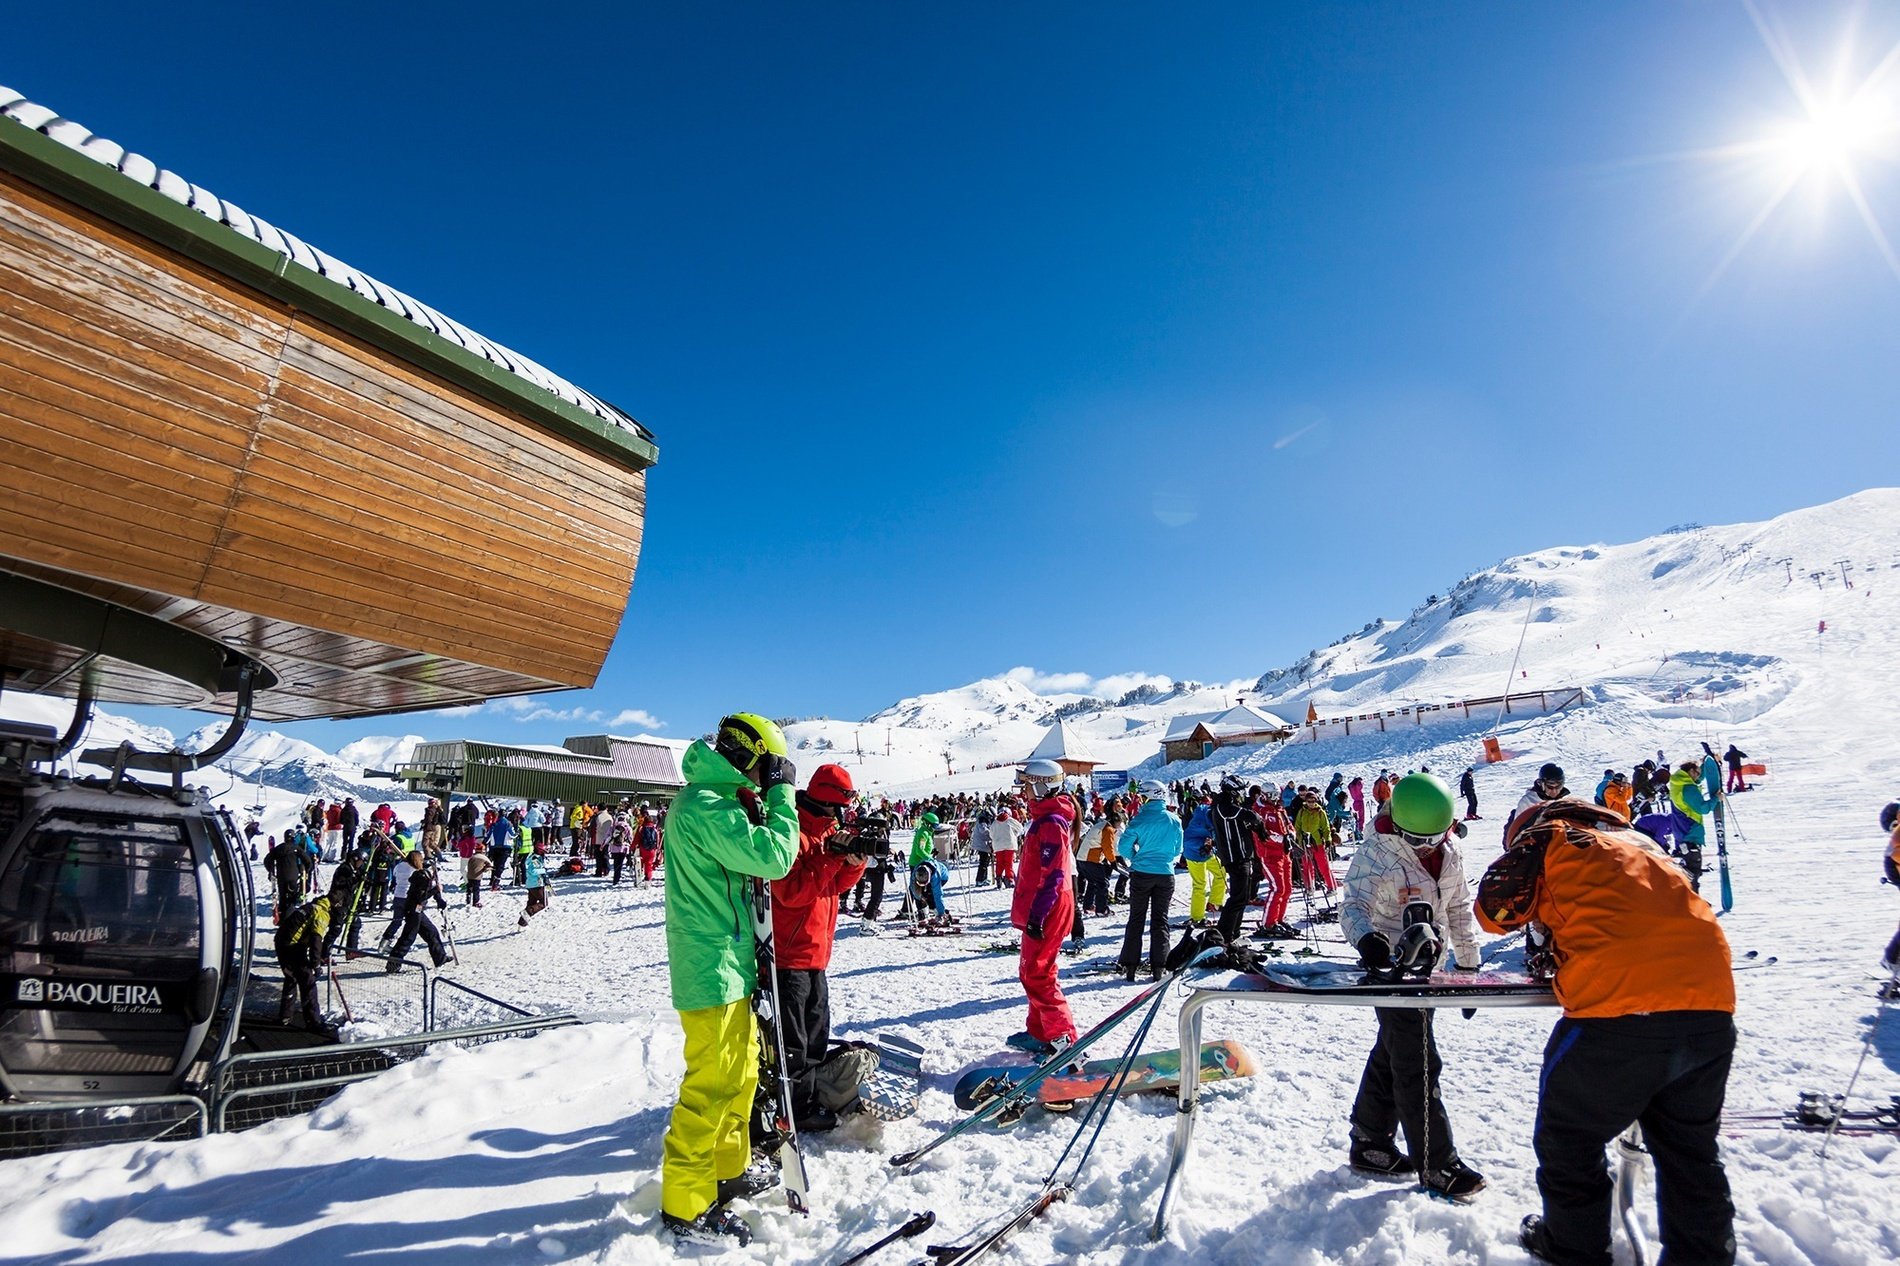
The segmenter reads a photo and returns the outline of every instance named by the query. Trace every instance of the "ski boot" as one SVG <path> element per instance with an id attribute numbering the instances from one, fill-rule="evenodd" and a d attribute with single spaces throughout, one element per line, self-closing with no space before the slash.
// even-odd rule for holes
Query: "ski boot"
<path id="1" fill-rule="evenodd" d="M 1025 1030 L 1013 1034 L 1004 1040 L 1006 1046 L 1026 1052 L 1039 1058 L 1043 1058 L 1054 1052 L 1055 1048 L 1052 1043 L 1036 1038 Z"/>
<path id="2" fill-rule="evenodd" d="M 1406 1179 L 1417 1173 L 1417 1166 L 1408 1155 L 1400 1151 L 1391 1137 L 1375 1138 L 1355 1126 L 1351 1130 L 1352 1139 L 1348 1165 L 1355 1171 L 1376 1177 L 1392 1179 Z"/>
<path id="3" fill-rule="evenodd" d="M 1541 1215 L 1532 1214 L 1524 1217 L 1520 1225 L 1518 1240 L 1521 1247 L 1532 1257 L 1547 1263 L 1555 1261 L 1547 1227 Z"/>
<path id="4" fill-rule="evenodd" d="M 778 1167 L 768 1160 L 755 1154 L 746 1170 L 736 1177 L 718 1180 L 715 1207 L 721 1207 L 735 1199 L 754 1197 L 780 1184 L 781 1179 Z"/>
<path id="5" fill-rule="evenodd" d="M 1423 1184 L 1430 1193 L 1456 1203 L 1470 1203 L 1487 1184 L 1483 1176 L 1455 1158 L 1446 1164 L 1422 1174 Z"/>
<path id="6" fill-rule="evenodd" d="M 662 1213 L 662 1225 L 682 1244 L 708 1245 L 721 1247 L 744 1246 L 751 1242 L 751 1232 L 746 1223 L 735 1214 L 716 1204 L 691 1221 Z"/>

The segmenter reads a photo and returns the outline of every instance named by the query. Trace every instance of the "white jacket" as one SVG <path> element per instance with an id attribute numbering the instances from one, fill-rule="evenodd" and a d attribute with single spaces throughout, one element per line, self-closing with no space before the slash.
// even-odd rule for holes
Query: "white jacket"
<path id="1" fill-rule="evenodd" d="M 1018 850 L 1024 833 L 1023 824 L 1012 817 L 1007 819 L 1000 818 L 990 826 L 990 842 L 994 852 L 1013 852 Z"/>
<path id="2" fill-rule="evenodd" d="M 1449 945 L 1460 969 L 1473 970 L 1481 964 L 1471 897 L 1467 888 L 1463 863 L 1454 838 L 1443 843 L 1439 877 L 1434 880 L 1403 837 L 1384 833 L 1369 824 L 1365 840 L 1354 856 L 1344 882 L 1341 925 L 1348 943 L 1354 946 L 1369 933 L 1377 932 L 1395 944 L 1400 934 L 1404 907 L 1414 901 L 1428 901 L 1434 909 L 1434 926 Z"/>

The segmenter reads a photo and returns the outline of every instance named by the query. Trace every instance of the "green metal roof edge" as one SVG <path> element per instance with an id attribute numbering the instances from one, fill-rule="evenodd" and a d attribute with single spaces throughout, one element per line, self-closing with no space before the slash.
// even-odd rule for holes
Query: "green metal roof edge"
<path id="1" fill-rule="evenodd" d="M 319 316 L 346 331 L 526 416 L 548 429 L 637 471 L 657 464 L 657 444 L 596 417 L 532 383 L 276 252 L 17 121 L 0 115 L 0 167 L 253 288 Z"/>

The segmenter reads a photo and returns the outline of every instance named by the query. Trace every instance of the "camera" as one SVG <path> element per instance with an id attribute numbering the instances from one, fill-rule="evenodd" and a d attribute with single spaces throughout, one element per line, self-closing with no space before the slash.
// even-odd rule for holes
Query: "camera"
<path id="1" fill-rule="evenodd" d="M 867 815 L 834 833 L 826 842 L 827 850 L 833 853 L 871 858 L 888 856 L 891 852 L 891 824 L 887 818 Z"/>

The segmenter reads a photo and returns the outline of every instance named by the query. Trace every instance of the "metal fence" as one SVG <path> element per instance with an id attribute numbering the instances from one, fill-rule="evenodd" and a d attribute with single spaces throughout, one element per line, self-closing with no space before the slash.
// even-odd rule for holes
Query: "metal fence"
<path id="1" fill-rule="evenodd" d="M 211 1131 L 232 1132 L 311 1110 L 342 1088 L 427 1053 L 434 1046 L 446 1044 L 470 1046 L 512 1037 L 525 1036 L 581 1022 L 572 1014 L 559 1014 L 405 1035 L 372 1042 L 357 1042 L 296 1051 L 240 1055 L 217 1066 L 209 1092 Z"/>
<path id="2" fill-rule="evenodd" d="M 442 982 L 520 1017 L 492 1023 L 448 1028 L 376 1040 L 235 1056 L 218 1063 L 198 1093 L 82 1102 L 28 1102 L 0 1104 L 0 1160 L 115 1143 L 189 1139 L 215 1132 L 235 1132 L 313 1110 L 348 1085 L 370 1078 L 443 1045 L 472 1046 L 578 1024 L 581 1019 L 573 1014 L 535 1015 L 467 987 Z M 428 995 L 432 1015 L 434 991 Z"/>
<path id="3" fill-rule="evenodd" d="M 208 1130 L 207 1104 L 189 1094 L 130 1098 L 107 1102 L 39 1102 L 0 1104 L 0 1158 L 7 1159 L 123 1142 L 144 1142 L 202 1137 Z"/>

